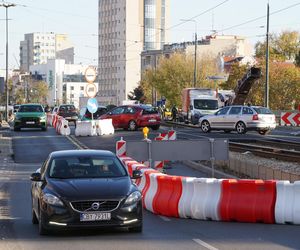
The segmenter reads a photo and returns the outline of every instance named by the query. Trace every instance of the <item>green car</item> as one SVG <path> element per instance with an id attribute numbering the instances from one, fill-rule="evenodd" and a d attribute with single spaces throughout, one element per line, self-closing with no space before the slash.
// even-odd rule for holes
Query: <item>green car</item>
<path id="1" fill-rule="evenodd" d="M 24 104 L 19 107 L 17 114 L 16 112 L 16 114 L 14 122 L 14 131 L 20 131 L 21 128 L 40 128 L 44 131 L 48 130 L 47 129 L 47 119 L 46 114 L 41 104 Z"/>

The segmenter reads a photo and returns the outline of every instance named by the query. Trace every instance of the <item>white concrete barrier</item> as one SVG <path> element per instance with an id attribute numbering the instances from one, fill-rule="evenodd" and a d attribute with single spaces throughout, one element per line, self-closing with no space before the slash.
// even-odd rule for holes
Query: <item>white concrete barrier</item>
<path id="1" fill-rule="evenodd" d="M 94 124 L 90 121 L 77 121 L 76 126 L 75 132 L 75 136 L 95 136 L 97 135 L 96 130 L 96 128 Z"/>
<path id="2" fill-rule="evenodd" d="M 294 224 L 300 224 L 300 181 L 297 181 L 293 183 L 291 183 L 288 181 L 277 181 L 276 185 L 277 191 L 276 195 L 275 212 L 275 219 L 276 223 L 281 224 L 289 223 Z"/>
<path id="3" fill-rule="evenodd" d="M 112 119 L 104 119 L 100 120 L 95 120 L 96 124 L 96 128 L 98 136 L 99 135 L 107 135 L 114 134 L 114 130 L 115 131 L 112 123 Z"/>

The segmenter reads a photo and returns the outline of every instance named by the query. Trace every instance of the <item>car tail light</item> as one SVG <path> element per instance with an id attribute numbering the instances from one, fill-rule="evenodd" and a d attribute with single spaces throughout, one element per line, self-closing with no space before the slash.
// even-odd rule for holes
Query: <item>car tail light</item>
<path id="1" fill-rule="evenodd" d="M 258 115 L 256 113 L 254 116 L 253 114 L 252 120 L 259 120 Z"/>
<path id="2" fill-rule="evenodd" d="M 87 118 L 91 118 L 91 113 L 86 113 L 85 116 Z"/>

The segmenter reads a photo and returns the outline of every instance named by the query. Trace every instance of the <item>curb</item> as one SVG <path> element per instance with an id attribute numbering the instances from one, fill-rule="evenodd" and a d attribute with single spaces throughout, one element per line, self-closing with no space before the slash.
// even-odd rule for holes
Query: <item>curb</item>
<path id="1" fill-rule="evenodd" d="M 203 164 L 192 161 L 183 161 L 182 163 L 189 167 L 193 169 L 198 170 L 205 173 L 211 176 L 212 170 L 211 168 L 204 165 Z M 239 178 L 233 175 L 227 174 L 221 171 L 215 169 L 214 171 L 215 177 L 216 178 L 234 179 L 239 179 Z"/>

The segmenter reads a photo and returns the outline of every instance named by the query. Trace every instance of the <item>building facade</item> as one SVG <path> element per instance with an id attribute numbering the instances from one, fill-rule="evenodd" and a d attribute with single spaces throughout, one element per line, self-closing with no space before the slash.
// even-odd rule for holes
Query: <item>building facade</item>
<path id="1" fill-rule="evenodd" d="M 20 41 L 20 67 L 22 71 L 28 72 L 31 65 L 46 64 L 48 59 L 64 59 L 67 63 L 72 64 L 74 63 L 74 48 L 72 44 L 67 35 L 63 34 L 45 33 L 30 33 L 24 35 L 24 41 Z"/>
<path id="2" fill-rule="evenodd" d="M 102 104 L 113 104 L 118 105 L 127 99 L 128 94 L 137 86 L 141 76 L 141 59 L 140 54 L 145 49 L 150 50 L 161 49 L 161 47 L 168 39 L 166 32 L 168 25 L 169 16 L 168 14 L 169 0 L 99 0 L 99 9 L 98 54 L 99 52 L 98 61 L 99 88 L 98 95 L 101 100 Z"/>
<path id="3" fill-rule="evenodd" d="M 221 57 L 230 57 L 234 58 L 239 57 L 250 57 L 253 53 L 253 49 L 250 43 L 244 37 L 236 36 L 216 35 L 212 35 L 197 41 L 197 57 L 199 58 L 207 56 L 210 56 L 217 59 Z M 162 50 L 157 50 L 153 51 L 149 50 L 143 51 L 141 54 L 141 70 L 142 72 L 148 68 L 154 68 L 157 66 L 159 57 L 163 56 L 168 57 L 172 54 L 176 52 L 183 53 L 193 56 L 195 52 L 195 42 L 184 42 L 182 43 L 176 43 L 164 45 Z"/>
<path id="4" fill-rule="evenodd" d="M 62 59 L 49 59 L 46 64 L 34 65 L 30 66 L 30 74 L 36 79 L 45 81 L 48 84 L 49 90 L 47 101 L 48 105 L 53 106 L 58 105 L 63 103 L 67 103 L 74 104 L 78 109 L 79 105 L 79 97 L 87 97 L 87 86 L 88 84 L 85 79 L 85 71 L 90 66 L 86 65 L 80 65 L 68 64 Z"/>

